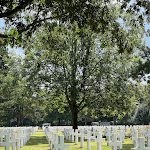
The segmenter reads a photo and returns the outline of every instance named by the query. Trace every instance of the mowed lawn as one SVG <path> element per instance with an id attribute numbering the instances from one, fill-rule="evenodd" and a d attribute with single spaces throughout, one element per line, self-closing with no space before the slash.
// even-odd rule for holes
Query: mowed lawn
<path id="1" fill-rule="evenodd" d="M 26 146 L 25 144 L 21 149 L 22 150 L 50 150 L 50 147 L 47 141 L 46 136 L 42 129 L 38 130 L 34 135 L 33 134 L 27 143 L 26 142 Z"/>
<path id="2" fill-rule="evenodd" d="M 78 145 L 73 144 L 75 143 L 71 143 L 67 142 L 69 143 L 66 142 L 66 144 L 70 144 L 70 150 L 87 150 L 87 142 L 84 142 L 84 148 L 80 148 L 80 143 L 79 141 Z M 129 139 L 125 139 L 125 142 L 123 144 L 123 148 L 120 150 L 132 150 L 130 149 L 134 147 L 133 144 L 132 140 L 128 138 Z M 102 150 L 112 150 L 112 147 L 111 146 L 107 146 L 107 141 L 106 141 L 102 143 Z M 91 142 L 91 150 L 97 150 L 97 142 Z"/>
<path id="3" fill-rule="evenodd" d="M 50 148 L 45 135 L 43 131 L 41 129 L 39 130 L 38 130 L 35 134 L 31 136 L 30 140 L 20 149 L 22 150 L 50 150 Z M 75 146 L 75 143 L 71 143 L 65 140 L 66 145 L 67 144 L 70 144 L 70 150 L 87 150 L 87 143 L 85 140 L 84 144 L 84 148 L 80 148 L 80 141 L 77 146 L 76 144 Z M 125 139 L 125 142 L 123 144 L 123 149 L 121 150 L 129 150 L 134 147 L 133 144 L 132 140 L 128 138 L 129 139 Z M 106 141 L 102 143 L 102 150 L 112 150 L 112 147 L 108 146 L 107 145 L 107 141 Z M 91 142 L 91 150 L 97 150 L 97 142 Z M 4 150 L 4 147 L 0 147 L 0 150 Z"/>

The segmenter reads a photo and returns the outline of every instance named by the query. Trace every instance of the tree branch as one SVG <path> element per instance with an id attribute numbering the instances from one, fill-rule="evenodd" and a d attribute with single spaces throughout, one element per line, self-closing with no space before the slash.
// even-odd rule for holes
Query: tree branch
<path id="1" fill-rule="evenodd" d="M 68 94 L 67 85 L 67 81 L 65 84 L 65 93 L 67 100 L 69 104 L 70 106 L 71 104 Z M 63 63 L 63 68 L 65 77 L 66 79 L 66 71 L 64 61 Z"/>
<path id="2" fill-rule="evenodd" d="M 23 30 L 21 31 L 23 32 L 29 30 L 30 27 L 35 25 L 36 24 L 41 22 L 44 21 L 51 19 L 51 20 L 54 19 L 58 18 L 59 16 L 55 17 L 50 17 L 38 20 L 37 19 L 37 18 L 30 24 L 26 26 L 27 27 Z"/>
<path id="3" fill-rule="evenodd" d="M 85 93 L 84 96 L 81 102 L 79 103 L 78 108 L 80 107 L 85 100 Z"/>
<path id="4" fill-rule="evenodd" d="M 10 10 L 4 13 L 0 13 L 0 18 L 6 17 L 10 17 L 18 12 L 23 9 L 28 5 L 32 3 L 34 0 L 25 0 L 27 1 L 23 2 L 12 10 Z"/>
<path id="5" fill-rule="evenodd" d="M 88 60 L 90 52 L 89 47 L 88 48 L 86 52 L 85 58 L 83 60 L 83 67 L 84 65 L 82 78 L 83 82 L 81 84 L 81 91 L 83 87 L 84 88 L 85 87 L 86 77 L 86 73 L 88 62 Z"/>
<path id="6" fill-rule="evenodd" d="M 77 111 L 79 112 L 85 108 L 86 106 L 86 104 L 85 104 Z"/>
<path id="7" fill-rule="evenodd" d="M 1 34 L 0 32 L 0 38 L 9 38 L 10 36 L 5 34 Z"/>

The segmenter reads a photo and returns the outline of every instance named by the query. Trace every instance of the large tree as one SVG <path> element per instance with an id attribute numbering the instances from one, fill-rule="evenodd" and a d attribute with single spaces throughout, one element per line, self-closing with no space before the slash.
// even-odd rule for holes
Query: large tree
<path id="1" fill-rule="evenodd" d="M 27 81 L 33 89 L 37 97 L 43 97 L 43 103 L 46 103 L 46 107 L 50 107 L 50 109 L 54 109 L 55 107 L 59 107 L 60 111 L 64 111 L 63 109 L 68 105 L 70 109 L 72 114 L 72 120 L 73 128 L 76 129 L 77 127 L 77 121 L 78 113 L 86 107 L 90 107 L 94 110 L 96 106 L 100 106 L 98 110 L 103 107 L 109 109 L 108 106 L 110 107 L 109 103 L 113 105 L 115 109 L 123 107 L 121 111 L 117 111 L 116 115 L 121 115 L 132 106 L 133 102 L 131 101 L 133 96 L 131 82 L 128 81 L 129 75 L 128 67 L 132 64 L 130 62 L 131 58 L 127 59 L 127 55 L 120 55 L 116 52 L 120 50 L 120 48 L 117 44 L 115 49 L 111 47 L 116 45 L 112 42 L 116 39 L 109 30 L 101 35 L 97 34 L 87 27 L 80 29 L 77 23 L 71 24 L 62 24 L 60 23 L 57 27 L 55 23 L 53 27 L 47 25 L 47 26 L 42 28 L 35 34 L 34 38 L 29 41 L 31 41 L 26 50 L 26 55 L 25 62 L 27 70 L 25 76 L 28 76 Z M 125 37 L 132 41 L 133 46 L 138 45 L 137 42 L 141 40 L 137 38 L 134 39 L 126 35 L 130 34 L 127 32 Z M 139 34 L 135 28 L 131 28 L 135 31 L 135 34 Z M 122 32 L 126 32 L 126 30 L 122 28 Z M 43 91 L 43 94 L 39 93 L 39 91 Z M 43 85 L 43 89 L 39 88 Z M 128 94 L 128 96 L 124 95 Z"/>

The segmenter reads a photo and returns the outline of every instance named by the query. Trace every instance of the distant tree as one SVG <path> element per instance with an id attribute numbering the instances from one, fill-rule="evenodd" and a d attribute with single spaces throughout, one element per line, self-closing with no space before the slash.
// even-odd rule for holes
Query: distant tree
<path id="1" fill-rule="evenodd" d="M 53 125 L 59 125 L 57 126 L 64 125 L 70 125 L 71 121 L 71 113 L 69 109 L 67 107 L 63 113 L 59 113 L 58 110 L 59 109 L 54 109 L 53 111 L 49 111 L 48 107 L 47 109 L 46 107 L 45 113 L 46 113 L 44 117 L 44 122 L 47 122 L 52 124 Z"/>
<path id="2" fill-rule="evenodd" d="M 7 73 L 6 73 L 4 68 L 2 68 L 2 70 L 3 74 L 0 74 L 0 79 L 1 83 L 0 90 L 0 116 L 0 123 L 4 125 L 14 125 L 14 122 L 17 126 L 24 125 L 24 119 L 27 118 L 36 123 L 38 119 L 40 122 L 40 117 L 36 115 L 40 109 L 39 109 L 34 102 L 34 106 L 32 100 L 31 102 L 31 97 L 32 93 L 30 91 L 30 87 L 29 89 L 26 85 L 26 80 L 22 75 L 22 58 L 17 57 L 13 54 L 9 54 L 9 57 L 3 56 L 3 64 L 5 64 L 4 67 L 7 67 Z M 2 52 L 1 55 L 3 54 Z"/>
<path id="3" fill-rule="evenodd" d="M 142 107 L 140 108 L 139 108 L 136 115 L 134 119 L 134 123 L 136 124 L 140 124 L 149 125 L 150 121 L 150 112 L 148 107 Z"/>
<path id="4" fill-rule="evenodd" d="M 136 66 L 132 72 L 132 77 L 133 79 L 138 81 L 139 82 L 144 81 L 148 83 L 149 85 L 150 81 L 150 75 L 149 77 L 150 70 L 149 65 L 150 67 L 150 52 L 149 54 L 150 48 L 148 47 L 147 46 L 147 50 L 144 51 L 142 55 L 141 53 L 142 60 L 141 58 L 136 64 Z M 145 76 L 147 75 L 148 77 Z"/>

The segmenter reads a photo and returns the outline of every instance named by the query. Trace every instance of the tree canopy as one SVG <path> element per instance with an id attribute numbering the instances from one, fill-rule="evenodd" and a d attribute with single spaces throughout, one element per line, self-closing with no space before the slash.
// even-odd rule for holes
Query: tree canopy
<path id="1" fill-rule="evenodd" d="M 120 48 L 120 52 L 123 52 L 126 48 L 129 52 L 133 50 L 133 47 L 127 43 L 127 39 L 123 38 L 126 36 L 122 32 L 118 23 L 114 18 L 111 13 L 112 7 L 116 7 L 115 5 L 119 5 L 122 12 L 126 12 L 131 15 L 134 13 L 137 17 L 132 20 L 132 25 L 136 27 L 140 25 L 144 27 L 145 20 L 148 24 L 150 20 L 149 17 L 150 10 L 149 12 L 150 3 L 149 0 L 142 0 L 144 1 L 136 0 L 131 3 L 131 0 L 124 0 L 122 1 L 118 0 L 114 2 L 113 0 L 101 0 L 97 1 L 93 0 L 79 0 L 75 1 L 65 0 L 41 0 L 37 1 L 33 0 L 26 0 L 22 1 L 22 0 L 17 1 L 15 0 L 9 1 L 2 0 L 0 3 L 0 18 L 4 18 L 6 26 L 5 30 L 0 33 L 0 37 L 4 39 L 6 38 L 5 45 L 9 40 L 9 45 L 14 46 L 14 44 L 21 46 L 21 43 L 26 41 L 26 39 L 30 36 L 40 27 L 44 24 L 49 23 L 50 26 L 52 26 L 54 22 L 60 22 L 64 23 L 69 22 L 72 24 L 73 22 L 77 22 L 79 28 L 83 28 L 88 25 L 93 31 L 97 32 L 101 32 L 105 33 L 106 30 L 110 29 L 109 26 L 112 26 L 111 30 L 117 40 L 116 42 Z M 118 40 L 117 38 L 118 35 Z"/>
<path id="2" fill-rule="evenodd" d="M 59 106 L 59 110 L 63 112 L 65 107 L 69 106 L 72 114 L 73 129 L 77 128 L 77 114 L 86 107 L 94 109 L 96 114 L 100 109 L 106 114 L 118 115 L 123 116 L 127 110 L 132 109 L 134 92 L 134 86 L 128 79 L 130 76 L 130 69 L 132 62 L 132 57 L 130 58 L 127 54 L 119 54 L 120 47 L 112 41 L 116 39 L 115 38 L 110 30 L 104 33 L 102 31 L 98 34 L 93 31 L 90 27 L 80 29 L 78 23 L 68 24 L 58 23 L 52 27 L 48 24 L 44 27 L 39 29 L 34 36 L 29 40 L 30 44 L 26 48 L 25 66 L 27 71 L 24 75 L 28 77 L 29 83 L 34 90 L 36 97 L 43 97 L 43 101 L 49 109 L 53 109 Z M 126 35 L 128 35 L 128 31 L 122 28 L 122 31 L 130 41 L 133 47 L 137 48 L 140 47 L 141 38 L 137 28 L 131 28 L 130 31 L 134 31 L 136 39 Z M 127 21 L 126 29 L 129 26 Z M 116 16 L 112 11 L 112 15 Z M 131 17 L 126 15 L 129 19 Z M 39 87 L 44 86 L 42 89 Z M 112 108 L 109 104 L 112 104 Z M 38 91 L 43 91 L 39 93 Z"/>

